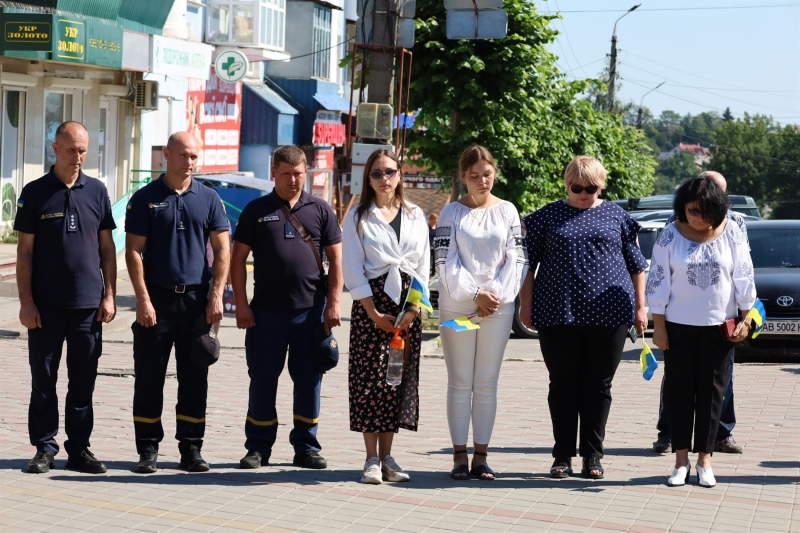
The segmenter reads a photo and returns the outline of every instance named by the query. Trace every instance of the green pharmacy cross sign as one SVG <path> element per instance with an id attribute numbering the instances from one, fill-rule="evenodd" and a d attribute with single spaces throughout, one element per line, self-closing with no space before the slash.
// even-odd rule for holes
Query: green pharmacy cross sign
<path id="1" fill-rule="evenodd" d="M 222 81 L 232 83 L 237 82 L 244 78 L 248 68 L 248 61 L 245 55 L 240 50 L 228 50 L 219 54 L 215 61 L 215 70 L 217 75 Z"/>

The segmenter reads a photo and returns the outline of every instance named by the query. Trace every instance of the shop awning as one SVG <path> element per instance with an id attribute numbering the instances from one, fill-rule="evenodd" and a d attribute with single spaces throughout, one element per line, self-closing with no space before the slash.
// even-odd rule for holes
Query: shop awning
<path id="1" fill-rule="evenodd" d="M 350 112 L 350 102 L 337 94 L 316 94 L 312 96 L 321 106 L 327 110 L 341 112 L 349 114 Z"/>
<path id="2" fill-rule="evenodd" d="M 298 111 L 287 102 L 277 93 L 262 83 L 253 83 L 245 82 L 246 87 L 251 90 L 261 99 L 276 110 L 277 112 L 282 114 L 297 115 Z"/>

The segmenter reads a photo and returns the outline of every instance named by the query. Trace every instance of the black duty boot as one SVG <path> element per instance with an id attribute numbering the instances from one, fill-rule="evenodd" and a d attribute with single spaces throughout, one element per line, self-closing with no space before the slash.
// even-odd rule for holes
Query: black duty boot
<path id="1" fill-rule="evenodd" d="M 54 458 L 53 454 L 42 450 L 37 452 L 35 456 L 29 462 L 26 469 L 27 473 L 47 473 L 52 468 L 54 468 Z"/>
<path id="2" fill-rule="evenodd" d="M 189 470 L 191 472 L 207 472 L 210 468 L 207 462 L 202 457 L 198 448 L 194 445 L 190 445 L 189 450 L 185 453 L 181 453 L 181 457 L 179 467 Z"/>
<path id="3" fill-rule="evenodd" d="M 141 454 L 140 455 L 140 459 L 135 469 L 136 473 L 155 473 L 157 470 L 157 463 L 158 453 L 152 450 L 148 450 Z"/>
<path id="4" fill-rule="evenodd" d="M 268 458 L 263 457 L 260 452 L 253 451 L 249 451 L 240 461 L 240 468 L 245 469 L 256 469 L 261 466 L 265 466 L 269 465 Z"/>
<path id="5" fill-rule="evenodd" d="M 65 466 L 68 469 L 77 470 L 86 473 L 98 474 L 107 472 L 107 468 L 101 461 L 97 460 L 93 454 L 87 449 L 83 449 L 78 456 L 69 456 Z"/>

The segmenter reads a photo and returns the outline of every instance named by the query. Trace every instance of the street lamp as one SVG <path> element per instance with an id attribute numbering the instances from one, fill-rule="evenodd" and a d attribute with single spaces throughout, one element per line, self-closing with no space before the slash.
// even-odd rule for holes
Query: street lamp
<path id="1" fill-rule="evenodd" d="M 608 87 L 608 101 L 607 105 L 608 111 L 612 113 L 614 112 L 615 100 L 614 89 L 616 74 L 616 63 L 617 51 L 616 44 L 617 40 L 616 33 L 616 27 L 618 22 L 623 18 L 641 6 L 641 4 L 635 5 L 615 21 L 615 22 L 612 34 L 612 40 L 610 62 L 610 73 Z"/>
<path id="2" fill-rule="evenodd" d="M 643 100 L 645 96 L 656 90 L 667 82 L 664 81 L 652 89 L 645 93 L 640 100 L 640 105 L 638 110 L 637 121 L 637 128 L 642 130 L 643 126 L 642 122 L 643 120 Z"/>

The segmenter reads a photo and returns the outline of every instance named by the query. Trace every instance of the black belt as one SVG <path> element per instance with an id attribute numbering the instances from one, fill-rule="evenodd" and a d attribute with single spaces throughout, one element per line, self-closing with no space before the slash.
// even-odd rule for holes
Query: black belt
<path id="1" fill-rule="evenodd" d="M 207 286 L 203 284 L 183 285 L 165 285 L 151 284 L 154 286 L 163 289 L 169 290 L 181 294 L 187 291 L 195 290 Z"/>

